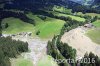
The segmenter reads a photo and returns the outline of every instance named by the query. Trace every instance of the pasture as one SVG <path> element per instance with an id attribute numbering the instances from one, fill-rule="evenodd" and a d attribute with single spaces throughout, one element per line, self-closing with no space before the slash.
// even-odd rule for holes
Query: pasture
<path id="1" fill-rule="evenodd" d="M 16 18 L 10 17 L 12 18 L 6 18 L 1 22 L 4 23 L 8 23 L 8 28 L 4 29 L 3 28 L 3 33 L 6 34 L 15 34 L 21 32 L 29 32 L 34 31 L 34 26 L 32 24 L 24 22 L 21 20 Z"/>
<path id="2" fill-rule="evenodd" d="M 83 18 L 76 16 L 65 14 L 59 13 L 55 13 L 56 16 L 61 16 L 70 17 L 75 20 L 80 21 L 85 21 L 85 18 Z"/>
<path id="3" fill-rule="evenodd" d="M 93 17 L 98 16 L 100 19 L 100 14 L 93 13 L 89 13 L 83 14 L 82 12 L 78 12 L 77 15 L 82 15 L 80 16 L 88 15 Z"/>
<path id="4" fill-rule="evenodd" d="M 93 22 L 93 25 L 96 27 L 100 27 L 100 20 L 96 20 L 98 21 Z"/>
<path id="5" fill-rule="evenodd" d="M 49 38 L 54 36 L 55 35 L 59 34 L 61 29 L 65 22 L 61 20 L 48 17 L 47 17 L 45 21 L 44 21 L 38 17 L 36 16 L 38 15 L 29 15 L 31 18 L 35 20 L 36 24 L 35 26 L 29 23 L 24 22 L 19 19 L 15 18 L 10 17 L 12 18 L 6 18 L 1 22 L 4 23 L 8 23 L 8 28 L 4 29 L 3 30 L 3 34 L 16 34 L 20 32 L 32 32 L 32 35 L 35 36 L 36 36 L 37 31 L 41 31 L 40 32 L 38 36 L 41 38 Z M 31 17 L 32 16 L 34 17 Z"/>
<path id="6" fill-rule="evenodd" d="M 98 44 L 100 44 L 100 28 L 95 28 L 97 29 L 92 29 L 87 32 L 88 38 L 89 36 L 92 40 L 94 42 Z"/>

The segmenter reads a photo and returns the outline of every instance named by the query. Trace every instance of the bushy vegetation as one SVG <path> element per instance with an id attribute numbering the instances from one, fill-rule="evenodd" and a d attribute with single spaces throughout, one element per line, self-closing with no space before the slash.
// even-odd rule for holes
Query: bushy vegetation
<path id="1" fill-rule="evenodd" d="M 100 58 L 96 55 L 91 52 L 89 54 L 87 53 L 85 54 L 82 60 L 84 60 L 79 64 L 82 66 L 100 66 Z M 85 58 L 85 63 L 84 61 Z M 86 59 L 87 59 L 87 60 L 86 61 Z"/>
<path id="2" fill-rule="evenodd" d="M 69 17 L 75 20 L 80 21 L 85 21 L 85 18 L 83 18 L 76 16 L 66 14 L 56 13 L 58 14 L 54 14 L 60 16 Z"/>
<path id="3" fill-rule="evenodd" d="M 75 59 L 76 55 L 76 50 L 69 46 L 68 45 L 68 44 L 60 42 L 60 36 L 56 36 L 51 40 L 53 41 L 49 41 L 47 47 L 47 54 L 52 56 L 54 59 L 59 60 L 71 59 Z M 60 61 L 57 62 L 58 61 L 56 61 L 58 64 L 60 66 L 69 66 L 68 63 L 69 62 L 64 62 L 64 63 Z M 70 63 L 72 65 L 76 65 L 74 63 Z"/>
<path id="4" fill-rule="evenodd" d="M 2 19 L 12 17 L 18 18 L 25 22 L 30 23 L 35 25 L 35 24 L 34 20 L 28 18 L 24 13 L 18 12 L 14 12 L 7 10 L 9 11 L 1 10 L 0 11 L 0 20 L 4 20 Z"/>
<path id="5" fill-rule="evenodd" d="M 68 8 L 71 8 L 73 12 L 81 12 L 85 14 L 86 13 L 98 13 L 99 15 L 100 11 L 99 9 L 89 7 L 75 3 L 70 2 L 68 6 Z"/>
<path id="6" fill-rule="evenodd" d="M 65 59 L 61 53 L 59 51 L 56 44 L 57 44 L 56 41 L 56 37 L 54 37 L 51 42 L 49 40 L 47 47 L 47 54 L 52 56 L 53 58 L 57 60 L 62 59 L 62 60 Z M 66 63 L 59 63 L 58 61 L 58 65 L 62 66 L 60 65 L 64 66 L 68 66 L 68 65 L 67 61 Z"/>
<path id="7" fill-rule="evenodd" d="M 28 50 L 28 43 L 27 43 L 20 41 L 12 40 L 11 37 L 5 37 L 7 38 L 3 37 L 0 37 L 0 66 L 11 66 L 10 62 L 10 58 L 16 58 L 17 56 L 18 55 L 23 52 L 27 52 Z"/>

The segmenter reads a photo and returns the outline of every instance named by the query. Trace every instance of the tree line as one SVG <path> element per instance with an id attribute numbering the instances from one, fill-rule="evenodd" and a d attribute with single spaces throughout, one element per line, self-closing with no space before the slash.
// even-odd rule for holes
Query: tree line
<path id="1" fill-rule="evenodd" d="M 75 63 L 71 63 L 69 62 L 71 61 L 66 61 L 66 62 L 62 60 L 69 59 L 73 59 L 75 62 L 76 54 L 76 49 L 73 48 L 66 43 L 61 42 L 60 39 L 61 38 L 58 34 L 58 36 L 53 36 L 55 37 L 51 40 L 53 41 L 49 41 L 47 47 L 47 54 L 50 55 L 55 59 L 56 59 L 56 63 L 57 62 L 59 66 L 69 66 L 69 63 L 71 66 L 75 66 L 77 64 Z M 63 62 L 62 63 L 62 61 L 63 61 Z"/>
<path id="2" fill-rule="evenodd" d="M 35 24 L 34 20 L 31 19 L 26 16 L 25 13 L 18 12 L 6 11 L 1 9 L 0 12 L 0 20 L 4 19 L 5 18 L 13 17 L 18 18 L 25 22 L 33 24 Z"/>
<path id="3" fill-rule="evenodd" d="M 39 10 L 37 11 L 33 11 L 33 14 L 40 15 L 42 15 L 38 17 L 43 19 L 41 20 L 45 20 L 47 15 L 47 17 L 49 17 L 58 19 L 66 21 L 72 21 L 72 20 L 76 22 L 77 21 L 71 18 L 72 17 L 59 16 L 52 14 L 54 13 L 43 11 L 44 10 Z M 86 15 L 83 16 L 79 15 L 73 15 L 75 16 L 82 17 L 80 18 L 85 18 L 85 22 L 83 22 L 84 23 L 88 22 L 86 23 L 90 22 L 93 22 L 97 20 L 98 19 L 100 19 L 98 16 L 90 17 L 92 16 Z M 67 13 L 59 12 L 65 14 Z M 72 15 L 71 13 L 70 15 Z M 78 20 L 77 22 L 79 22 Z M 79 21 L 81 22 L 83 21 Z"/>
<path id="4" fill-rule="evenodd" d="M 73 48 L 66 43 L 62 43 L 61 40 L 61 36 L 59 35 L 55 36 L 54 37 L 52 40 L 53 41 L 48 41 L 47 50 L 47 54 L 52 56 L 58 64 L 60 66 L 100 66 L 100 58 L 96 55 L 91 52 L 90 53 L 86 53 L 83 58 L 77 60 L 76 57 L 76 51 L 77 53 L 76 49 Z M 72 60 L 67 60 L 70 59 Z"/>
<path id="5" fill-rule="evenodd" d="M 100 66 L 100 58 L 96 55 L 91 52 L 90 53 L 86 53 L 82 59 L 80 60 L 81 62 L 80 61 L 80 66 Z M 78 65 L 78 62 L 77 63 Z"/>
<path id="6" fill-rule="evenodd" d="M 5 18 L 14 17 L 14 18 L 18 18 L 25 22 L 35 25 L 35 21 L 32 19 L 28 18 L 25 14 L 26 13 L 18 12 L 8 11 L 10 10 L 7 11 L 2 9 L 0 9 L 0 36 L 2 32 L 2 29 L 3 27 L 6 28 L 8 27 L 8 24 L 7 23 L 4 25 L 3 26 L 2 28 L 2 20 Z"/>
<path id="7" fill-rule="evenodd" d="M 62 43 L 61 40 L 62 35 L 66 32 L 67 32 L 79 26 L 81 26 L 89 22 L 89 19 L 92 23 L 93 22 L 97 19 L 96 17 L 92 19 L 90 18 L 92 17 L 85 17 L 87 18 L 85 22 L 81 22 L 76 20 L 71 19 L 73 18 L 67 17 L 67 18 L 62 16 L 60 17 L 56 16 L 56 18 L 58 18 L 62 20 L 66 21 L 66 22 L 62 28 L 60 34 L 61 35 L 53 36 L 55 37 L 51 40 L 53 41 L 49 41 L 47 47 L 47 54 L 52 56 L 54 59 L 59 59 L 57 60 L 61 59 L 59 60 L 68 59 L 74 59 L 75 61 L 76 57 L 76 51 L 77 53 L 76 49 L 73 48 L 66 43 Z M 79 64 L 79 66 L 98 66 L 99 63 L 100 65 L 100 60 L 98 56 L 96 56 L 92 53 L 91 52 L 88 56 L 88 59 L 89 57 L 91 62 L 91 58 L 95 58 L 94 61 L 95 59 L 95 63 L 91 64 L 92 63 L 85 63 L 81 62 L 83 63 L 79 63 L 77 61 L 73 63 L 66 62 L 64 63 L 60 63 L 57 61 L 55 62 L 57 62 L 59 66 L 69 66 L 69 65 L 73 66 L 77 66 Z"/>
<path id="8" fill-rule="evenodd" d="M 11 37 L 5 37 L 7 38 L 3 37 L 0 37 L 0 66 L 11 66 L 10 59 L 11 58 L 16 58 L 19 54 L 20 56 L 20 53 L 29 51 L 28 50 L 28 43 L 27 42 L 23 42 L 18 40 L 19 41 L 14 40 L 13 41 Z"/>

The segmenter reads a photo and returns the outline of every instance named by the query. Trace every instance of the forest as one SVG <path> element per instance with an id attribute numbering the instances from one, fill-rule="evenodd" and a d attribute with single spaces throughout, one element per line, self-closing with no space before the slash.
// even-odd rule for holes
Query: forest
<path id="1" fill-rule="evenodd" d="M 27 52 L 28 50 L 28 43 L 24 42 L 17 40 L 19 41 L 15 40 L 14 40 L 10 37 L 5 37 L 7 38 L 3 37 L 0 37 L 0 66 L 11 66 L 10 59 L 11 58 L 17 58 L 17 56 L 21 54 L 23 52 Z"/>

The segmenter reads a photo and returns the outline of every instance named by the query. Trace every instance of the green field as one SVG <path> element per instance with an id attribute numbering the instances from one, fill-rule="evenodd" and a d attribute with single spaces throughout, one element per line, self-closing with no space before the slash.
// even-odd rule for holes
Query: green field
<path id="1" fill-rule="evenodd" d="M 98 20 L 94 22 L 93 21 L 93 25 L 97 27 L 100 27 L 100 20 Z"/>
<path id="2" fill-rule="evenodd" d="M 66 14 L 55 12 L 51 12 L 56 16 L 60 16 L 69 17 L 75 20 L 80 21 L 85 21 L 85 18 L 83 18 L 76 16 Z"/>
<path id="3" fill-rule="evenodd" d="M 100 44 L 100 20 L 96 20 L 98 21 L 93 22 L 93 25 L 97 28 L 92 29 L 87 32 L 87 34 L 92 40 L 93 41 L 99 44 Z"/>
<path id="4" fill-rule="evenodd" d="M 38 17 L 38 15 L 35 15 L 30 12 L 31 13 L 26 14 L 27 17 L 34 20 L 36 24 L 37 25 L 45 21 L 43 21 L 43 20 Z"/>
<path id="5" fill-rule="evenodd" d="M 93 17 L 97 16 L 100 17 L 100 14 L 93 13 L 89 13 L 83 14 L 82 12 L 78 12 L 77 15 L 82 15 L 80 16 L 88 15 Z"/>
<path id="6" fill-rule="evenodd" d="M 93 25 L 97 28 L 92 29 L 87 32 L 87 34 L 92 40 L 93 41 L 99 44 L 100 44 L 100 20 L 96 20 L 98 21 L 93 22 Z"/>
<path id="7" fill-rule="evenodd" d="M 8 28 L 3 30 L 3 33 L 7 34 L 5 33 L 10 34 L 15 34 L 19 32 L 27 32 L 34 31 L 34 27 L 33 29 L 34 26 L 33 25 L 22 21 L 22 20 L 15 18 L 10 17 L 12 18 L 7 18 L 2 21 L 2 23 L 8 23 L 9 27 Z"/>
<path id="8" fill-rule="evenodd" d="M 36 22 L 36 26 L 33 26 L 32 24 L 24 22 L 21 20 L 16 18 L 12 18 L 11 16 L 11 18 L 7 18 L 2 21 L 2 23 L 8 23 L 9 27 L 8 28 L 3 30 L 3 33 L 6 34 L 15 34 L 21 32 L 32 32 L 33 36 L 36 36 L 37 31 L 41 31 L 40 32 L 38 36 L 42 38 L 50 38 L 54 36 L 55 35 L 59 34 L 61 29 L 65 22 L 65 21 L 53 18 L 47 17 L 45 21 L 39 18 L 38 15 L 34 15 L 31 13 L 30 13 L 26 15 L 28 16 L 28 17 L 32 19 Z M 61 15 L 66 16 L 68 16 L 73 17 L 71 18 L 78 20 L 83 21 L 86 19 L 78 17 L 69 15 L 61 14 L 57 15 L 59 16 L 63 16 Z"/>
<path id="9" fill-rule="evenodd" d="M 60 6 L 54 6 L 53 8 L 53 12 L 52 13 L 57 16 L 61 16 L 70 17 L 73 19 L 74 19 L 78 21 L 85 21 L 85 19 L 77 16 L 69 15 L 67 15 L 70 14 L 72 14 L 72 10 L 70 9 L 65 8 Z M 67 12 L 69 14 L 64 14 L 62 14 Z M 59 12 L 63 12 L 61 13 L 57 13 Z M 57 11 L 58 11 L 58 12 L 54 12 Z"/>
<path id="10" fill-rule="evenodd" d="M 93 41 L 99 44 L 100 44 L 100 28 L 95 28 L 97 29 L 92 29 L 87 32 L 87 34 L 92 40 Z"/>
<path id="11" fill-rule="evenodd" d="M 54 36 L 55 35 L 59 34 L 61 29 L 65 22 L 66 21 L 61 20 L 48 17 L 47 17 L 45 21 L 41 19 L 38 17 L 36 16 L 38 15 L 32 15 L 32 13 L 27 14 L 28 17 L 35 20 L 36 24 L 35 29 L 35 33 L 36 35 L 37 31 L 41 31 L 40 32 L 38 36 L 42 38 L 49 38 Z"/>
<path id="12" fill-rule="evenodd" d="M 64 13 L 72 14 L 72 9 L 68 9 L 60 6 L 54 6 L 53 9 L 53 11 L 56 11 Z"/>
<path id="13" fill-rule="evenodd" d="M 12 61 L 12 66 L 33 66 L 33 62 L 27 59 L 19 58 L 15 59 Z"/>
<path id="14" fill-rule="evenodd" d="M 56 19 L 51 19 L 50 21 L 50 19 L 46 22 L 44 22 L 39 24 L 35 27 L 36 31 L 40 31 L 39 37 L 46 38 L 44 37 L 48 38 L 53 36 L 59 34 L 61 29 L 64 24 L 64 21 Z"/>
<path id="15" fill-rule="evenodd" d="M 71 15 L 63 14 L 60 13 L 56 15 L 60 16 L 71 17 L 73 19 L 79 21 L 85 21 L 85 19 L 83 18 Z"/>
<path id="16" fill-rule="evenodd" d="M 1 22 L 4 23 L 8 23 L 9 27 L 7 29 L 3 29 L 3 34 L 15 34 L 21 32 L 32 32 L 33 36 L 36 36 L 37 31 L 41 31 L 40 32 L 38 36 L 42 38 L 49 38 L 54 36 L 55 35 L 59 34 L 61 29 L 64 24 L 64 21 L 57 19 L 47 17 L 45 21 L 44 21 L 38 17 L 37 16 L 37 15 L 28 14 L 27 16 L 30 17 L 30 18 L 35 20 L 36 24 L 36 26 L 33 26 L 32 24 L 24 22 L 22 20 L 15 18 L 10 17 L 12 18 L 6 18 Z"/>
<path id="17" fill-rule="evenodd" d="M 50 56 L 45 56 L 45 58 L 40 59 L 40 60 L 37 64 L 37 66 L 58 66 L 56 62 L 54 62 L 52 57 Z"/>

